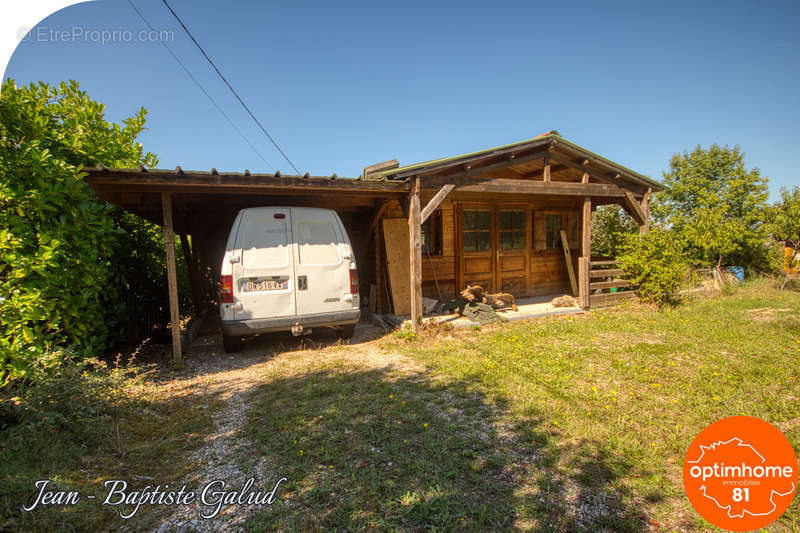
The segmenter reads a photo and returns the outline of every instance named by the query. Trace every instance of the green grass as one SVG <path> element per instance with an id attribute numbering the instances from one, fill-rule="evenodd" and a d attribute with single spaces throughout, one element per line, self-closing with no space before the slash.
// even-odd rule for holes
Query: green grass
<path id="1" fill-rule="evenodd" d="M 50 371 L 34 384 L 15 390 L 3 390 L 0 412 L 0 531 L 94 531 L 124 528 L 142 530 L 154 527 L 160 509 L 144 506 L 131 521 L 124 521 L 117 514 L 118 508 L 101 506 L 99 501 L 86 500 L 86 494 L 105 495 L 104 480 L 125 479 L 132 490 L 163 482 L 170 483 L 190 474 L 195 466 L 186 458 L 214 426 L 208 424 L 207 410 L 197 408 L 198 397 L 176 395 L 155 379 L 155 375 L 144 376 L 121 370 L 108 370 L 102 365 L 74 365 Z M 49 479 L 54 490 L 79 491 L 83 497 L 76 506 L 41 506 L 28 513 L 21 512 L 20 507 L 31 504 L 36 493 L 34 481 Z M 210 410 L 221 403 L 213 398 L 204 398 L 203 402 Z"/>
<path id="2" fill-rule="evenodd" d="M 320 358 L 301 375 L 267 374 L 264 385 L 252 393 L 255 402 L 248 430 L 256 456 L 266 456 L 278 475 L 290 478 L 280 504 L 249 519 L 250 530 L 446 530 L 639 531 L 659 527 L 661 531 L 714 529 L 693 512 L 682 490 L 681 465 L 688 445 L 701 429 L 719 418 L 741 414 L 762 418 L 782 429 L 797 451 L 800 447 L 800 293 L 778 290 L 764 281 L 744 285 L 733 294 L 662 311 L 636 304 L 587 314 L 457 332 L 425 333 L 419 338 L 387 337 L 380 348 L 409 357 L 425 370 L 418 372 L 389 368 L 370 368 Z M 797 531 L 800 526 L 800 503 L 798 498 L 772 530 Z"/>

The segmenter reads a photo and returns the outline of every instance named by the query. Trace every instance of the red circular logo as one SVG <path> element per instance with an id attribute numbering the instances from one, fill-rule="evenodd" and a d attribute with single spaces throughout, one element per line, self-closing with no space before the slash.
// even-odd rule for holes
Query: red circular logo
<path id="1" fill-rule="evenodd" d="M 767 526 L 779 518 L 791 504 L 798 487 L 798 459 L 790 443 L 780 431 L 769 423 L 753 417 L 737 416 L 720 420 L 705 428 L 691 443 L 684 459 L 683 474 L 684 487 L 692 505 L 705 520 L 721 528 L 734 531 L 749 531 Z"/>

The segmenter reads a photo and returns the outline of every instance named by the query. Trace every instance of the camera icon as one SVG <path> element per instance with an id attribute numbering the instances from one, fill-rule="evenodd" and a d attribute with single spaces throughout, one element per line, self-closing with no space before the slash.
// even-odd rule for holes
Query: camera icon
<path id="1" fill-rule="evenodd" d="M 20 26 L 17 30 L 16 34 L 16 38 L 24 42 L 30 40 L 32 36 L 31 28 L 23 26 Z"/>

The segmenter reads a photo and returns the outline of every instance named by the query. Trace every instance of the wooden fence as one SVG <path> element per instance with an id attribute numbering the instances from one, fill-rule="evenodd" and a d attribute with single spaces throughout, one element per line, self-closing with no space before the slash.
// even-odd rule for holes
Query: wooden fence
<path id="1" fill-rule="evenodd" d="M 627 299 L 634 298 L 635 296 L 634 288 L 630 282 L 622 277 L 624 274 L 623 270 L 619 268 L 619 262 L 616 260 L 595 260 L 589 262 L 590 267 L 589 272 L 589 295 L 591 307 L 615 304 Z"/>

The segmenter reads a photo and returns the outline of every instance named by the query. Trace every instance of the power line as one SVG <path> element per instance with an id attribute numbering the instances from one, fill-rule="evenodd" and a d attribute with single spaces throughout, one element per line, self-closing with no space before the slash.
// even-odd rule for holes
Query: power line
<path id="1" fill-rule="evenodd" d="M 184 71 L 222 115 L 240 136 L 250 147 L 254 152 L 271 170 L 275 170 L 273 166 L 269 163 L 253 144 L 236 125 L 220 106 L 216 102 L 173 51 L 162 39 L 160 42 L 167 50 Z M 131 0 L 127 0 L 129 4 L 151 31 L 155 31 L 154 28 L 138 9 L 134 5 Z"/>
<path id="2" fill-rule="evenodd" d="M 174 10 L 170 6 L 166 0 L 162 0 L 163 3 L 177 20 L 185 32 L 198 48 L 206 59 L 237 99 L 243 107 L 256 123 L 262 131 L 274 146 L 295 171 L 299 176 L 300 172 L 256 117 L 211 59 L 206 53 Z"/>

